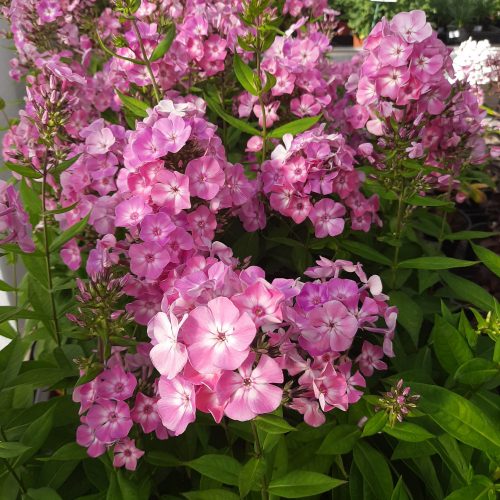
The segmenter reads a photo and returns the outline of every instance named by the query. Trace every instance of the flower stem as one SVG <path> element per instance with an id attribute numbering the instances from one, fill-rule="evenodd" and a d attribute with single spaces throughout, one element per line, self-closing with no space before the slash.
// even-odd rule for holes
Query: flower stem
<path id="1" fill-rule="evenodd" d="M 254 421 L 253 420 L 250 422 L 254 439 L 254 451 L 257 458 L 260 459 L 263 455 L 263 450 L 258 433 L 258 431 Z M 261 485 L 261 496 L 262 500 L 269 500 L 268 489 L 267 479 L 264 473 L 262 478 Z"/>
<path id="2" fill-rule="evenodd" d="M 265 161 L 266 157 L 267 137 L 266 111 L 262 96 L 262 88 L 260 88 L 258 98 L 261 109 L 262 117 L 262 137 L 263 141 L 262 146 L 261 165 Z M 257 75 L 260 82 L 261 72 L 261 58 L 260 35 L 259 29 L 257 29 L 256 40 L 256 67 Z"/>
<path id="3" fill-rule="evenodd" d="M 396 272 L 399 260 L 400 244 L 403 221 L 403 190 L 401 190 L 398 200 L 398 204 L 396 224 L 395 237 L 396 243 L 392 265 L 392 287 L 395 288 L 396 276 Z"/>
<path id="4" fill-rule="evenodd" d="M 146 67 L 153 86 L 153 90 L 157 103 L 159 103 L 161 99 L 160 95 L 161 95 L 160 91 L 153 72 L 151 66 L 151 64 L 144 46 L 143 41 L 138 28 L 136 19 L 132 16 L 131 21 L 135 34 L 136 34 L 141 51 L 142 57 Z"/>
<path id="5" fill-rule="evenodd" d="M 53 288 L 52 271 L 48 232 L 48 224 L 46 210 L 46 203 L 47 171 L 47 165 L 45 161 L 44 163 L 42 185 L 42 213 L 43 235 L 44 253 L 46 265 L 47 277 L 48 282 L 47 282 L 49 294 L 52 317 L 54 325 L 55 339 L 59 348 L 61 344 L 61 336 L 54 295 Z"/>

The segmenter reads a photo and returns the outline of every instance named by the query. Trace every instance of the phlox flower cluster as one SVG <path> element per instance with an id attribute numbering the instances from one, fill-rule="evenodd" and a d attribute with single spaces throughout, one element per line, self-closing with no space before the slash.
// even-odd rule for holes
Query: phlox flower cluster
<path id="1" fill-rule="evenodd" d="M 309 218 L 314 227 L 316 237 L 336 236 L 343 232 L 346 219 L 349 213 L 351 229 L 368 231 L 372 223 L 382 224 L 377 215 L 378 207 L 378 196 L 373 196 L 367 200 L 359 191 L 364 176 L 354 168 L 354 159 L 355 151 L 347 144 L 343 135 L 338 133 L 327 134 L 323 125 L 293 137 L 287 133 L 283 138 L 283 144 L 277 146 L 271 154 L 271 158 L 262 165 L 259 176 L 263 192 L 268 196 L 271 208 L 284 215 L 292 218 L 295 223 L 300 223 Z"/>
<path id="2" fill-rule="evenodd" d="M 352 75 L 346 86 L 349 91 L 355 92 L 356 104 L 344 112 L 356 121 L 356 128 L 366 128 L 369 133 L 379 138 L 376 149 L 396 150 L 395 140 L 405 143 L 408 159 L 420 159 L 439 170 L 426 178 L 429 184 L 447 188 L 454 179 L 450 174 L 458 174 L 465 163 L 482 163 L 487 156 L 484 140 L 480 137 L 481 125 L 484 116 L 472 91 L 466 86 L 452 86 L 447 79 L 453 75 L 453 63 L 448 50 L 432 30 L 423 11 L 397 13 L 391 21 L 384 19 L 376 25 L 366 40 L 364 46 L 364 58 L 358 74 Z M 358 151 L 364 156 L 376 164 L 376 155 L 370 146 Z"/>

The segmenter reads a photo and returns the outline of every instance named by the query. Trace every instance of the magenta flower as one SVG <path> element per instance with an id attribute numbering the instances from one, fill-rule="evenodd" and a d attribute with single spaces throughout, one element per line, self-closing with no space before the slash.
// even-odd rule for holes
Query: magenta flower
<path id="1" fill-rule="evenodd" d="M 168 317 L 164 312 L 159 312 L 148 322 L 148 333 L 154 344 L 150 352 L 150 357 L 153 364 L 158 371 L 168 379 L 176 377 L 186 364 L 188 357 L 186 346 L 178 341 L 178 334 L 179 330 L 186 318 L 186 315 L 179 323 L 175 315 L 171 313 Z"/>
<path id="2" fill-rule="evenodd" d="M 139 424 L 145 433 L 151 433 L 157 428 L 161 421 L 157 409 L 157 403 L 156 399 L 147 396 L 140 392 L 136 395 L 135 405 L 131 412 L 131 417 L 134 422 Z"/>
<path id="3" fill-rule="evenodd" d="M 374 345 L 367 341 L 364 341 L 362 347 L 362 351 L 360 355 L 355 360 L 359 365 L 361 372 L 366 376 L 370 376 L 374 374 L 374 370 L 387 370 L 387 365 L 382 359 L 384 356 L 384 352 L 382 348 L 378 346 Z"/>
<path id="4" fill-rule="evenodd" d="M 123 401 L 131 397 L 137 384 L 137 380 L 132 373 L 126 373 L 120 364 L 116 364 L 111 368 L 104 371 L 99 375 L 99 380 L 97 388 L 97 393 L 100 398 L 111 399 Z"/>
<path id="5" fill-rule="evenodd" d="M 421 42 L 432 35 L 432 28 L 430 24 L 426 22 L 426 16 L 424 11 L 419 10 L 415 10 L 410 12 L 402 12 L 395 15 L 390 23 L 391 29 L 398 32 L 404 38 L 406 42 L 410 43 Z"/>
<path id="6" fill-rule="evenodd" d="M 115 211 L 115 225 L 118 227 L 127 227 L 134 226 L 140 223 L 146 215 L 152 212 L 152 208 L 147 204 L 142 196 L 135 196 L 123 201 L 116 206 Z"/>
<path id="7" fill-rule="evenodd" d="M 220 166 L 219 162 L 214 158 L 209 156 L 205 156 L 189 162 L 186 168 L 186 174 L 190 180 L 190 187 L 191 195 L 196 196 L 204 200 L 210 200 L 215 197 L 224 183 L 225 179 L 224 173 Z"/>
<path id="8" fill-rule="evenodd" d="M 189 184 L 189 177 L 176 171 L 171 171 L 163 170 L 156 176 L 156 182 L 151 191 L 151 197 L 154 203 L 167 209 L 174 214 L 178 214 L 181 210 L 191 208 Z"/>
<path id="9" fill-rule="evenodd" d="M 231 300 L 225 297 L 218 297 L 208 302 L 207 306 L 199 306 L 190 312 L 183 328 L 183 334 L 188 347 L 189 358 L 194 368 L 201 373 L 214 373 L 220 370 L 233 370 L 239 367 L 249 354 L 249 347 L 256 334 L 256 327 L 247 313 L 241 313 Z"/>
<path id="10" fill-rule="evenodd" d="M 191 126 L 186 124 L 183 118 L 177 115 L 174 115 L 168 118 L 161 118 L 153 125 L 152 133 L 154 140 L 160 145 L 160 149 L 167 152 L 176 153 L 185 145 L 191 134 Z"/>
<path id="11" fill-rule="evenodd" d="M 128 405 L 122 401 L 115 401 L 103 399 L 99 399 L 90 409 L 87 415 L 86 420 L 87 425 L 95 430 L 95 435 L 97 439 L 105 443 L 109 443 L 127 436 L 133 424 L 130 415 L 130 411 Z"/>
<path id="12" fill-rule="evenodd" d="M 117 468 L 124 466 L 127 470 L 131 471 L 135 471 L 137 464 L 137 460 L 144 455 L 144 451 L 138 449 L 135 445 L 135 441 L 129 438 L 125 438 L 120 441 L 114 446 L 114 451 L 113 466 Z"/>
<path id="13" fill-rule="evenodd" d="M 323 411 L 328 411 L 334 408 L 338 408 L 344 411 L 346 411 L 348 407 L 347 384 L 345 378 L 341 373 L 337 373 L 331 364 L 328 364 L 326 368 L 319 378 L 315 379 L 313 383 L 313 387 L 315 395 L 319 402 L 320 406 Z"/>
<path id="14" fill-rule="evenodd" d="M 320 308 L 315 309 L 310 313 L 309 320 L 309 324 L 302 333 L 302 337 L 307 341 L 308 348 L 312 354 L 321 354 L 329 349 L 338 352 L 347 350 L 351 345 L 358 328 L 358 324 L 357 320 L 341 302 L 334 300 L 326 303 Z"/>
<path id="15" fill-rule="evenodd" d="M 170 261 L 170 255 L 168 250 L 153 242 L 148 242 L 140 244 L 134 244 L 129 247 L 130 267 L 131 271 L 140 277 L 145 277 L 146 279 L 155 280 L 160 276 L 166 266 Z"/>
<path id="16" fill-rule="evenodd" d="M 256 356 L 251 354 L 238 370 L 238 373 L 227 371 L 223 373 L 217 385 L 216 389 L 221 400 L 227 402 L 224 411 L 227 416 L 233 420 L 244 421 L 250 420 L 261 414 L 270 413 L 278 408 L 282 399 L 282 389 L 272 384 L 283 382 L 283 373 L 277 362 L 268 356 L 262 355 L 256 367 L 252 368 Z"/>
<path id="17" fill-rule="evenodd" d="M 346 211 L 344 206 L 328 198 L 323 198 L 315 204 L 309 215 L 309 217 L 313 224 L 315 229 L 315 236 L 318 238 L 323 238 L 327 236 L 336 236 L 342 233 L 344 229 L 345 222 L 342 217 L 345 215 Z"/>
<path id="18" fill-rule="evenodd" d="M 177 228 L 172 222 L 170 217 L 163 212 L 157 212 L 159 213 L 146 215 L 141 224 L 140 237 L 145 242 L 149 242 L 156 243 L 163 247 L 167 243 L 169 235 Z"/>
<path id="19" fill-rule="evenodd" d="M 189 423 L 194 422 L 196 415 L 196 403 L 195 386 L 180 375 L 170 381 L 164 377 L 160 377 L 158 387 L 160 398 L 157 403 L 157 409 L 164 426 L 176 436 L 182 434 Z"/>
<path id="20" fill-rule="evenodd" d="M 106 443 L 96 438 L 94 429 L 85 423 L 83 423 L 77 428 L 76 435 L 76 442 L 81 446 L 87 448 L 87 452 L 90 457 L 95 458 L 105 453 L 106 449 Z M 85 417 L 82 417 L 82 422 L 85 422 Z"/>

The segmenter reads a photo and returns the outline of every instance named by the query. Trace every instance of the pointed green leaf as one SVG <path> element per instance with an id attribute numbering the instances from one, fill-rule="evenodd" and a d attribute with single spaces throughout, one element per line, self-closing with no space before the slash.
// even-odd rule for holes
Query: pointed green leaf
<path id="1" fill-rule="evenodd" d="M 302 470 L 296 470 L 289 473 L 285 476 L 281 478 L 272 480 L 268 488 L 270 493 L 279 497 L 286 498 L 308 498 L 331 490 L 345 483 L 345 481 L 333 478 L 323 474 Z"/>
<path id="2" fill-rule="evenodd" d="M 128 110 L 135 116 L 141 118 L 146 118 L 148 115 L 147 110 L 152 107 L 148 104 L 132 97 L 124 94 L 117 89 L 114 89 L 122 102 L 123 106 Z"/>
<path id="3" fill-rule="evenodd" d="M 370 246 L 359 242 L 353 241 L 342 241 L 341 246 L 350 252 L 356 255 L 377 263 L 388 266 L 393 265 L 390 259 Z"/>
<path id="4" fill-rule="evenodd" d="M 317 454 L 324 455 L 339 455 L 348 453 L 351 451 L 361 435 L 361 430 L 356 425 L 346 424 L 341 424 L 334 427 L 325 438 L 317 452 Z"/>
<path id="5" fill-rule="evenodd" d="M 414 442 L 420 442 L 425 441 L 434 437 L 435 436 L 422 427 L 413 423 L 409 422 L 397 422 L 394 427 L 387 425 L 384 428 L 384 432 L 401 441 Z"/>
<path id="6" fill-rule="evenodd" d="M 500 256 L 488 249 L 480 245 L 476 245 L 471 242 L 471 245 L 476 255 L 487 268 L 499 277 L 500 277 Z"/>
<path id="7" fill-rule="evenodd" d="M 447 257 L 438 256 L 434 257 L 420 257 L 403 261 L 398 264 L 398 268 L 418 269 L 439 270 L 468 267 L 478 264 L 478 261 L 469 261 Z"/>
<path id="8" fill-rule="evenodd" d="M 24 177 L 34 179 L 40 179 L 44 176 L 32 167 L 15 164 L 11 162 L 5 162 L 4 165 L 10 170 L 19 174 Z"/>
<path id="9" fill-rule="evenodd" d="M 0 441 L 0 458 L 7 459 L 14 458 L 19 456 L 30 449 L 29 447 L 21 443 L 17 442 L 10 442 Z"/>
<path id="10" fill-rule="evenodd" d="M 164 37 L 158 45 L 154 50 L 149 59 L 152 62 L 156 61 L 164 56 L 171 46 L 175 38 L 176 34 L 176 30 L 175 25 L 171 24 L 168 28 L 166 32 Z"/>
<path id="11" fill-rule="evenodd" d="M 308 117 L 295 120 L 272 130 L 268 135 L 269 138 L 281 138 L 286 134 L 290 134 L 295 135 L 306 131 L 315 125 L 320 119 L 322 115 L 320 115 L 313 117 Z"/>
<path id="12" fill-rule="evenodd" d="M 240 473 L 242 468 L 241 464 L 236 460 L 229 456 L 212 454 L 208 454 L 186 463 L 186 465 L 200 473 L 202 475 L 229 485 L 238 486 Z"/>
<path id="13" fill-rule="evenodd" d="M 50 252 L 56 252 L 61 247 L 75 236 L 81 232 L 86 226 L 88 222 L 90 214 L 89 214 L 83 218 L 83 219 L 72 226 L 56 237 L 50 246 Z"/>
<path id="14" fill-rule="evenodd" d="M 471 281 L 449 272 L 439 272 L 440 276 L 456 296 L 456 297 L 465 302 L 473 305 L 485 311 L 490 311 L 495 309 L 496 302 L 494 297 L 490 294 L 482 287 Z"/>
<path id="15" fill-rule="evenodd" d="M 362 437 L 367 437 L 375 434 L 381 431 L 385 427 L 388 420 L 388 416 L 385 412 L 381 411 L 376 413 L 368 419 L 363 428 Z"/>
<path id="16" fill-rule="evenodd" d="M 244 498 L 252 489 L 260 489 L 261 480 L 266 471 L 266 466 L 265 461 L 261 458 L 252 457 L 243 467 L 240 473 L 239 480 L 239 488 L 241 497 Z"/>
<path id="17" fill-rule="evenodd" d="M 273 414 L 268 414 L 264 415 L 261 415 L 255 418 L 255 423 L 259 429 L 266 432 L 270 434 L 283 434 L 292 431 L 296 431 L 296 429 L 289 424 L 283 418 Z"/>
<path id="18" fill-rule="evenodd" d="M 500 374 L 500 370 L 498 364 L 483 358 L 474 358 L 465 362 L 458 367 L 453 377 L 460 382 L 472 386 L 479 386 L 491 380 Z"/>
<path id="19" fill-rule="evenodd" d="M 253 70 L 241 59 L 242 58 L 235 53 L 233 60 L 233 66 L 235 74 L 242 87 L 251 94 L 255 96 L 259 96 L 260 89 L 256 85 L 256 79 Z"/>
<path id="20" fill-rule="evenodd" d="M 234 493 L 228 490 L 222 489 L 206 489 L 208 490 L 203 490 L 187 492 L 182 494 L 186 499 L 191 500 L 238 500 L 241 498 Z"/>

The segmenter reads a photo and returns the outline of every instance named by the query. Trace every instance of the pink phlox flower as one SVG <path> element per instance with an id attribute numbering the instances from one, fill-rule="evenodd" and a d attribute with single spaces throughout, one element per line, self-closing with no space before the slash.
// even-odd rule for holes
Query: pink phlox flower
<path id="1" fill-rule="evenodd" d="M 343 218 L 346 212 L 345 207 L 339 203 L 327 198 L 323 198 L 315 204 L 309 215 L 309 217 L 313 224 L 315 229 L 315 236 L 318 238 L 323 238 L 327 236 L 333 237 L 343 233 L 345 222 Z"/>
<path id="2" fill-rule="evenodd" d="M 172 222 L 170 217 L 165 212 L 157 212 L 159 213 L 146 215 L 141 223 L 140 236 L 143 241 L 156 243 L 163 247 L 167 243 L 169 236 L 177 227 Z"/>
<path id="3" fill-rule="evenodd" d="M 121 400 L 125 400 L 129 398 L 133 395 L 137 383 L 136 379 L 132 373 L 127 373 L 120 364 L 116 364 L 110 369 L 103 371 L 98 378 L 99 379 L 97 391 L 99 397 L 108 399 Z"/>
<path id="4" fill-rule="evenodd" d="M 320 407 L 324 411 L 328 411 L 334 408 L 338 408 L 344 411 L 346 411 L 348 407 L 347 384 L 344 376 L 336 371 L 330 363 L 320 376 L 320 377 L 314 380 L 313 385 L 314 393 L 319 402 Z"/>
<path id="5" fill-rule="evenodd" d="M 219 163 L 215 158 L 209 156 L 205 156 L 189 162 L 186 168 L 186 174 L 190 180 L 190 190 L 192 196 L 196 196 L 204 200 L 210 200 L 215 197 L 224 183 L 225 179 L 224 173 Z"/>
<path id="6" fill-rule="evenodd" d="M 137 466 L 137 460 L 144 455 L 144 451 L 138 449 L 135 445 L 135 441 L 128 438 L 126 438 L 121 440 L 115 445 L 113 450 L 114 454 L 113 462 L 113 466 L 117 468 L 124 466 L 127 470 L 131 471 L 135 471 Z"/>
<path id="7" fill-rule="evenodd" d="M 101 154 L 106 154 L 114 144 L 116 140 L 110 128 L 104 127 L 97 131 L 93 132 L 86 137 L 85 143 L 87 152 L 92 155 Z"/>
<path id="8" fill-rule="evenodd" d="M 153 432 L 161 421 L 156 406 L 157 399 L 155 398 L 149 397 L 140 392 L 136 396 L 134 407 L 131 412 L 131 417 L 134 422 L 139 424 L 144 432 L 147 434 Z"/>
<path id="9" fill-rule="evenodd" d="M 144 243 L 131 245 L 128 252 L 130 259 L 130 268 L 133 273 L 140 277 L 145 277 L 146 279 L 153 280 L 157 279 L 162 273 L 165 267 L 170 261 L 170 254 L 168 250 L 157 243 L 151 242 Z"/>
<path id="10" fill-rule="evenodd" d="M 152 208 L 148 205 L 142 196 L 135 196 L 123 201 L 116 206 L 115 211 L 116 216 L 115 219 L 115 223 L 117 227 L 128 227 L 136 225 L 140 223 L 146 215 L 152 212 Z"/>
<path id="11" fill-rule="evenodd" d="M 364 341 L 362 347 L 362 351 L 360 355 L 355 360 L 359 365 L 361 372 L 366 376 L 370 376 L 374 374 L 374 370 L 387 370 L 387 364 L 381 360 L 384 356 L 384 352 L 382 348 L 378 346 L 374 345 L 367 341 Z"/>
<path id="12" fill-rule="evenodd" d="M 76 433 L 76 442 L 81 446 L 87 448 L 87 452 L 90 457 L 95 458 L 105 453 L 106 449 L 106 443 L 98 439 L 95 434 L 95 429 L 91 427 L 85 423 L 85 417 L 82 417 L 82 425 L 78 426 Z"/>
<path id="13" fill-rule="evenodd" d="M 98 399 L 94 405 L 90 409 L 86 417 L 86 421 L 87 425 L 94 429 L 96 438 L 105 443 L 110 443 L 116 440 L 126 437 L 132 427 L 133 423 L 130 417 L 130 411 L 128 406 L 125 402 L 103 399 Z"/>
<path id="14" fill-rule="evenodd" d="M 362 375 L 357 371 L 354 373 L 352 373 L 352 361 L 345 361 L 338 366 L 338 370 L 344 377 L 346 381 L 347 387 L 347 391 L 346 389 L 349 404 L 353 404 L 360 400 L 363 395 L 363 391 L 356 388 L 359 387 L 363 388 L 366 387 L 366 382 Z"/>
<path id="15" fill-rule="evenodd" d="M 189 177 L 177 171 L 173 171 L 162 170 L 156 177 L 156 182 L 153 186 L 151 193 L 151 197 L 154 203 L 159 206 L 164 207 L 173 214 L 178 214 L 181 210 L 191 208 L 190 196 Z"/>
<path id="16" fill-rule="evenodd" d="M 419 10 L 415 10 L 410 12 L 401 12 L 395 15 L 391 21 L 390 26 L 392 30 L 399 33 L 404 38 L 407 43 L 421 42 L 432 35 L 432 28 L 430 24 L 426 22 L 426 16 L 424 11 Z"/>
<path id="17" fill-rule="evenodd" d="M 176 153 L 185 145 L 191 134 L 191 126 L 186 124 L 183 118 L 177 115 L 172 115 L 168 118 L 160 118 L 153 126 L 153 135 L 166 152 Z"/>

